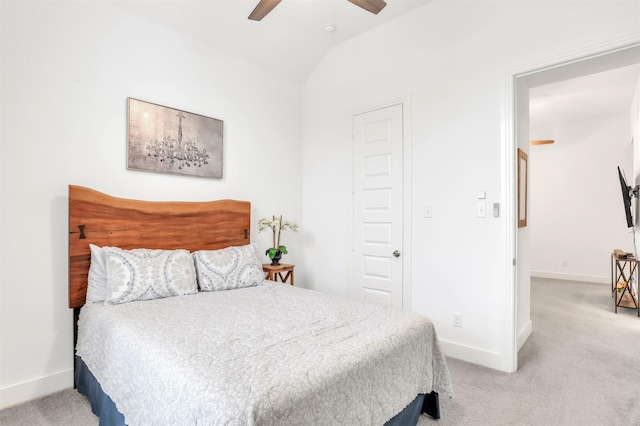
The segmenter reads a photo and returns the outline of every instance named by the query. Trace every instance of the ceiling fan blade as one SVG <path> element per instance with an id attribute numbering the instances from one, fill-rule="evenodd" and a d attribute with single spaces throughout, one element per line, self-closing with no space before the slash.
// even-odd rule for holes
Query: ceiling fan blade
<path id="1" fill-rule="evenodd" d="M 260 0 L 260 1 L 251 13 L 248 18 L 249 20 L 259 21 L 265 17 L 275 6 L 279 4 L 281 0 Z"/>
<path id="2" fill-rule="evenodd" d="M 386 6 L 386 2 L 383 0 L 347 0 L 352 3 L 376 15 Z"/>

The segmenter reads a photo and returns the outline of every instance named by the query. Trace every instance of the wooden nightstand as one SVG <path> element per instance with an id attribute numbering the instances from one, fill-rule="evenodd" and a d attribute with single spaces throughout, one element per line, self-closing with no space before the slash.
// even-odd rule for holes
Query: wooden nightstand
<path id="1" fill-rule="evenodd" d="M 281 283 L 286 283 L 288 280 L 290 285 L 294 286 L 294 266 L 296 265 L 288 264 L 273 265 L 269 264 L 262 264 L 263 270 L 266 274 L 266 279 L 278 282 L 278 277 Z M 287 272 L 286 273 L 283 278 L 283 273 Z"/>

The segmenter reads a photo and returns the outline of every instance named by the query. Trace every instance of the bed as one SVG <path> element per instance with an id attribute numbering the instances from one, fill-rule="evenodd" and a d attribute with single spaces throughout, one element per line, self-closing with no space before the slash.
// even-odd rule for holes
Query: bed
<path id="1" fill-rule="evenodd" d="M 232 200 L 204 202 L 154 202 L 116 198 L 88 188 L 69 185 L 69 307 L 74 309 L 74 341 L 76 352 L 76 386 L 89 400 L 102 425 L 279 425 L 346 424 L 350 425 L 415 424 L 423 411 L 439 419 L 438 395 L 452 396 L 450 376 L 431 321 L 421 316 L 389 307 L 381 307 L 265 280 L 255 245 L 250 243 L 251 203 Z"/>

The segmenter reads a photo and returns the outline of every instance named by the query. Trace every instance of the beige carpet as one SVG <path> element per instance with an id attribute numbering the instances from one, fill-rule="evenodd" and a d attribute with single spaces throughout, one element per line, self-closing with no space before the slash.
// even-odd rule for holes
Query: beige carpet
<path id="1" fill-rule="evenodd" d="M 448 360 L 454 387 L 455 399 L 441 401 L 442 417 L 439 425 L 552 425 L 565 426 L 608 425 L 633 426 L 640 425 L 640 321 L 635 310 L 619 309 L 615 315 L 609 285 L 542 279 L 532 279 L 532 312 L 533 332 L 519 353 L 519 371 L 514 374 L 504 373 L 452 359 Z M 437 424 L 429 419 L 421 418 L 420 426 Z"/>
<path id="2" fill-rule="evenodd" d="M 552 280 L 534 279 L 532 283 L 532 310 L 533 332 L 519 354 L 519 372 L 508 374 L 453 359 L 448 360 L 454 385 L 455 399 L 441 399 L 442 418 L 439 422 L 424 416 L 419 421 L 420 426 L 438 425 L 505 425 L 586 426 L 591 425 L 640 426 L 640 319 L 632 309 L 621 309 L 618 314 L 613 314 L 613 302 L 607 285 Z M 99 424 L 85 398 L 70 389 L 32 402 L 0 411 L 0 426 L 24 425 L 90 426 Z"/>

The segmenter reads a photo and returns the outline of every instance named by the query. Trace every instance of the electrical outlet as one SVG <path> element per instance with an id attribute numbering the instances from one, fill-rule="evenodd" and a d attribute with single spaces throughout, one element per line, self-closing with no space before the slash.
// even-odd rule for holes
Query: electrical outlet
<path id="1" fill-rule="evenodd" d="M 462 314 L 460 313 L 453 313 L 453 326 L 456 327 L 462 328 Z"/>
<path id="2" fill-rule="evenodd" d="M 477 208 L 476 217 L 481 218 L 487 217 L 486 216 L 486 203 L 484 202 L 478 202 L 477 204 Z"/>
<path id="3" fill-rule="evenodd" d="M 562 267 L 567 267 L 568 265 L 568 264 L 567 260 L 563 260 L 562 263 Z"/>

